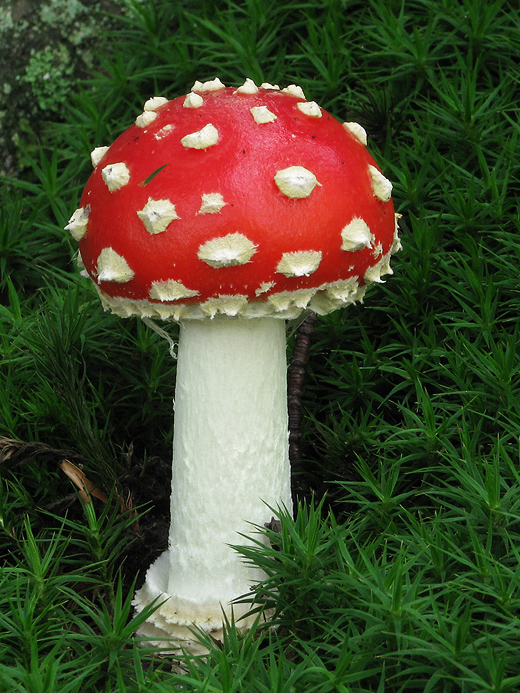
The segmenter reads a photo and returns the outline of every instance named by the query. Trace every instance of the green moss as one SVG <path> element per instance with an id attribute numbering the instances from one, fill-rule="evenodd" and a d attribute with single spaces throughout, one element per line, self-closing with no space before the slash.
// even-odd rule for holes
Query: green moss
<path id="1" fill-rule="evenodd" d="M 0 32 L 12 29 L 14 25 L 11 10 L 10 8 L 0 8 Z"/>
<path id="2" fill-rule="evenodd" d="M 70 52 L 63 43 L 53 47 L 48 46 L 32 55 L 27 66 L 25 75 L 21 79 L 31 85 L 33 94 L 38 103 L 38 107 L 43 110 L 55 111 L 64 103 L 73 85 L 71 78 L 74 71 L 74 66 L 71 61 Z"/>
<path id="3" fill-rule="evenodd" d="M 41 7 L 40 14 L 42 22 L 56 26 L 60 26 L 75 20 L 79 16 L 88 12 L 87 8 L 78 0 L 51 0 Z"/>

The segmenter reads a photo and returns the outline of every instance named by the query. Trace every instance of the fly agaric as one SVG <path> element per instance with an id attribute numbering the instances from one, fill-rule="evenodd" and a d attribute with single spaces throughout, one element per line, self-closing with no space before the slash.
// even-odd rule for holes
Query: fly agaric
<path id="1" fill-rule="evenodd" d="M 246 542 L 253 525 L 261 526 L 271 518 L 273 507 L 291 507 L 286 386 L 285 321 L 312 311 L 322 315 L 363 298 L 367 285 L 390 273 L 389 257 L 400 248 L 390 184 L 366 149 L 366 133 L 359 124 L 339 122 L 293 85 L 283 89 L 266 83 L 258 87 L 248 78 L 240 88 L 226 87 L 218 79 L 196 83 L 187 95 L 171 100 L 156 96 L 145 103 L 142 115 L 108 147 L 98 147 L 91 153 L 94 170 L 67 228 L 78 242 L 81 261 L 96 287 L 104 307 L 122 317 L 159 318 L 180 323 L 176 392 L 169 549 L 151 566 L 134 602 L 138 611 L 156 599 L 163 602 L 141 629 L 143 635 L 196 649 L 191 627 L 200 627 L 218 638 L 225 616 L 244 617 L 246 606 L 231 603 L 263 578 L 262 572 L 247 565 L 229 545 Z M 248 628 L 251 618 L 239 620 L 240 627 Z"/>

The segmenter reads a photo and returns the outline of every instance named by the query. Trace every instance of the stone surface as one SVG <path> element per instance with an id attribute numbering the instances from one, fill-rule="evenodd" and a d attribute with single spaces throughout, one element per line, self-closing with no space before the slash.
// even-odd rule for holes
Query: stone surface
<path id="1" fill-rule="evenodd" d="M 124 0 L 0 0 L 0 175 L 17 175 L 23 164 L 20 149 L 25 141 L 37 141 L 39 127 L 43 120 L 59 120 L 61 107 L 69 97 L 77 79 L 83 79 L 95 62 L 95 52 L 101 45 L 108 28 L 118 25 L 117 17 L 108 17 L 106 13 L 122 14 Z"/>

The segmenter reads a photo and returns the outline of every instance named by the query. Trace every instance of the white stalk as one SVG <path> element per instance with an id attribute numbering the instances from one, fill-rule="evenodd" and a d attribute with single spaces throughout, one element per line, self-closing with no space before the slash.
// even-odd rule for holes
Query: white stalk
<path id="1" fill-rule="evenodd" d="M 169 638 L 171 647 L 183 645 L 196 650 L 189 627 L 195 625 L 218 637 L 223 624 L 223 612 L 238 619 L 247 609 L 247 605 L 229 605 L 234 599 L 250 592 L 252 586 L 265 576 L 247 564 L 228 544 L 247 544 L 248 540 L 238 534 L 254 535 L 251 523 L 261 526 L 272 518 L 270 507 L 291 507 L 285 351 L 285 321 L 275 318 L 240 319 L 216 318 L 212 320 L 188 320 L 181 323 L 178 354 L 169 548 L 148 571 L 144 586 L 136 593 L 135 604 L 138 611 L 157 597 L 167 600 L 140 630 L 140 634 L 155 638 Z M 250 623 L 245 619 L 237 624 L 246 628 Z"/>

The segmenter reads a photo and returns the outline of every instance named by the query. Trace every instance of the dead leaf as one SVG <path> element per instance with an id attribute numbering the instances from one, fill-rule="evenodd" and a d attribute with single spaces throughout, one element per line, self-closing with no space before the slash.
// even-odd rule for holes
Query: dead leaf
<path id="1" fill-rule="evenodd" d="M 94 483 L 88 479 L 82 470 L 68 460 L 65 459 L 60 462 L 60 467 L 78 489 L 82 500 L 86 503 L 90 503 L 90 496 L 94 496 L 106 504 L 108 502 L 108 498 L 105 493 L 98 489 Z"/>

